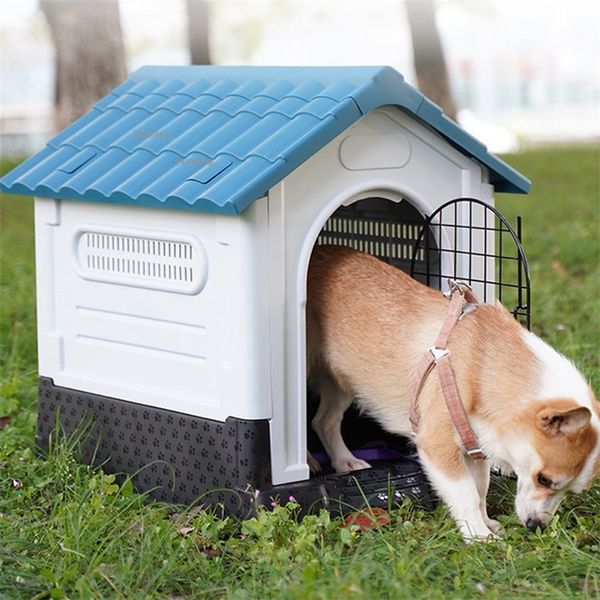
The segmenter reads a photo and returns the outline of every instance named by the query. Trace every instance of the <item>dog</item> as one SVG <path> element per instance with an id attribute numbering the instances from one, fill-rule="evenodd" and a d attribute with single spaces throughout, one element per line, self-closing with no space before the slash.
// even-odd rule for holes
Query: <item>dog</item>
<path id="1" fill-rule="evenodd" d="M 463 316 L 451 332 L 448 343 L 449 357 L 466 414 L 486 459 L 476 460 L 467 455 L 447 408 L 438 378 L 431 374 L 422 385 L 416 406 L 420 426 L 413 440 L 428 478 L 455 520 L 465 540 L 486 539 L 498 533 L 499 523 L 487 516 L 486 499 L 492 466 L 517 477 L 516 512 L 521 523 L 531 530 L 547 525 L 566 493 L 585 491 L 600 474 L 600 405 L 588 383 L 572 362 L 520 325 L 504 306 L 481 304 Z M 337 473 L 367 468 L 371 465 L 355 457 L 343 442 L 340 426 L 344 413 L 353 401 L 390 433 L 411 436 L 410 407 L 420 361 L 434 342 L 448 314 L 449 300 L 441 292 L 428 287 L 373 256 L 342 246 L 317 246 L 312 253 L 308 273 L 306 314 L 308 383 L 322 398 L 312 423 Z"/>

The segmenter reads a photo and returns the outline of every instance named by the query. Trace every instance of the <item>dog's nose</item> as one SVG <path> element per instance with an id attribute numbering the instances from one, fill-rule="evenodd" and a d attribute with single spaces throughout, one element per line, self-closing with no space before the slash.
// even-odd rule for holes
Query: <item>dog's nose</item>
<path id="1" fill-rule="evenodd" d="M 525 525 L 526 525 L 527 529 L 531 531 L 535 531 L 538 527 L 542 530 L 545 528 L 545 524 L 540 520 L 539 519 L 530 517 L 531 518 L 528 518 Z"/>

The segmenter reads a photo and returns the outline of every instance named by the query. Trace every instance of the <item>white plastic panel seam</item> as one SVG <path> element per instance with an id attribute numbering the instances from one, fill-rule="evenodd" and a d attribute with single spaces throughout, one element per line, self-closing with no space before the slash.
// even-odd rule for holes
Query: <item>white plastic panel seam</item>
<path id="1" fill-rule="evenodd" d="M 298 403 L 296 393 L 292 386 L 293 380 L 288 370 L 289 351 L 287 347 L 286 322 L 288 311 L 293 310 L 288 300 L 285 254 L 285 185 L 283 181 L 269 191 L 268 233 L 269 237 L 269 285 L 272 308 L 270 312 L 270 342 L 272 418 L 270 424 L 271 461 L 272 483 L 277 484 L 303 480 L 309 478 L 309 471 L 306 462 L 306 410 L 305 403 Z"/>
<path id="2" fill-rule="evenodd" d="M 36 290 L 37 304 L 37 314 L 38 348 L 46 351 L 38 350 L 38 368 L 41 376 L 52 372 L 60 372 L 64 367 L 64 346 L 62 334 L 57 328 L 56 307 L 56 280 L 55 237 L 61 224 L 61 200 L 36 197 L 34 201 L 35 219 Z"/>

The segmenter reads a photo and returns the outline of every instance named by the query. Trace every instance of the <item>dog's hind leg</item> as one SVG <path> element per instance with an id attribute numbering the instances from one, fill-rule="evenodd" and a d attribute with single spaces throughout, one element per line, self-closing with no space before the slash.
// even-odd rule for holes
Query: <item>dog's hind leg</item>
<path id="1" fill-rule="evenodd" d="M 347 472 L 371 467 L 368 463 L 355 457 L 345 444 L 341 434 L 341 423 L 345 412 L 352 403 L 352 396 L 341 389 L 329 374 L 322 374 L 319 378 L 318 386 L 321 398 L 319 406 L 315 416 L 312 421 L 312 427 L 319 437 L 331 461 L 332 466 L 336 472 Z"/>

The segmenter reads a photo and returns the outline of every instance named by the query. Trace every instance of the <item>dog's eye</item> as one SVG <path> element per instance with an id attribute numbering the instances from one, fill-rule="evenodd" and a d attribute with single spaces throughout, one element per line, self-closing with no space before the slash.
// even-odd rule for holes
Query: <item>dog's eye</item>
<path id="1" fill-rule="evenodd" d="M 539 473 L 537 479 L 538 483 L 544 487 L 549 488 L 553 487 L 553 481 L 544 476 L 542 473 Z"/>

